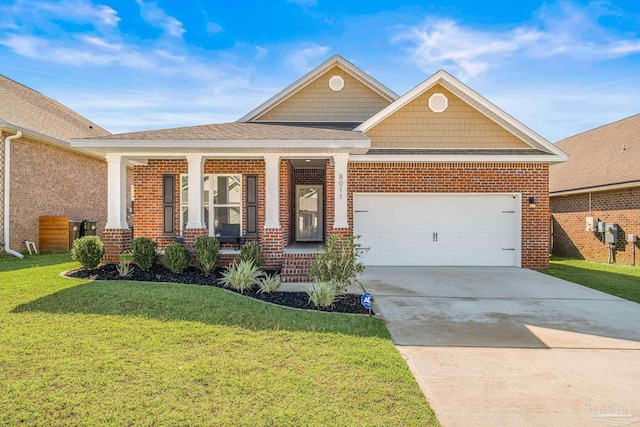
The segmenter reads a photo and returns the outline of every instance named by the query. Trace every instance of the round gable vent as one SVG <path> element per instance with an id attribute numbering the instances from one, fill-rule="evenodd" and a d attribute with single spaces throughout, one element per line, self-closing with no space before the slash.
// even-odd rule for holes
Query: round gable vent
<path id="1" fill-rule="evenodd" d="M 429 107 L 432 111 L 436 113 L 440 113 L 446 110 L 448 106 L 448 99 L 444 94 L 440 93 L 434 93 L 429 99 L 428 103 Z"/>
<path id="2" fill-rule="evenodd" d="M 329 87 L 334 91 L 339 91 L 343 89 L 344 85 L 344 79 L 340 76 L 332 76 L 329 80 Z"/>

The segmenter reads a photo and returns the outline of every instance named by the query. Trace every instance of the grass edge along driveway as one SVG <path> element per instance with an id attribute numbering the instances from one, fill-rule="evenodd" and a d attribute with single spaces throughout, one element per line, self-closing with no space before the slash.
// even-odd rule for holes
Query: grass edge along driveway
<path id="1" fill-rule="evenodd" d="M 280 308 L 214 288 L 188 285 L 129 282 L 90 282 L 59 277 L 58 272 L 78 266 L 65 255 L 50 255 L 17 259 L 0 257 L 0 404 L 0 425 L 186 425 L 439 425 L 401 356 L 396 350 L 381 320 L 347 315 L 307 312 Z"/>
<path id="2" fill-rule="evenodd" d="M 606 293 L 640 303 L 640 267 L 620 264 L 607 264 L 588 261 L 556 257 L 550 257 L 550 270 L 542 270 L 543 273 Z"/>

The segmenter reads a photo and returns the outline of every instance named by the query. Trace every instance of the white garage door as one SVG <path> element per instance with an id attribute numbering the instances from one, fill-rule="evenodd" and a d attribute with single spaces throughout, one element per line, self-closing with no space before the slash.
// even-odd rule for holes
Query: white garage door
<path id="1" fill-rule="evenodd" d="M 354 234 L 361 236 L 359 242 L 369 249 L 363 259 L 364 265 L 377 266 L 520 266 L 520 194 L 391 194 L 354 194 Z"/>

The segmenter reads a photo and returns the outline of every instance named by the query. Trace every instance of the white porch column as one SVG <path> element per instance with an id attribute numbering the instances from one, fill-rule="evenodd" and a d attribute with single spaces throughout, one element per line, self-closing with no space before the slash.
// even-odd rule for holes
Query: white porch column
<path id="1" fill-rule="evenodd" d="M 200 155 L 187 155 L 188 167 L 188 222 L 186 226 L 187 229 L 198 229 L 207 228 L 203 219 L 204 215 L 203 192 L 203 176 L 204 158 Z"/>
<path id="2" fill-rule="evenodd" d="M 339 154 L 333 156 L 334 162 L 334 221 L 333 228 L 348 228 L 348 217 L 347 174 L 349 154 Z"/>
<path id="3" fill-rule="evenodd" d="M 265 228 L 269 228 L 276 229 L 280 228 L 280 178 L 279 174 L 280 156 L 277 154 L 269 154 L 264 155 L 265 163 L 266 211 Z"/>
<path id="4" fill-rule="evenodd" d="M 117 154 L 107 154 L 106 159 L 108 163 L 108 167 L 107 171 L 108 177 L 108 208 L 106 229 L 129 229 L 126 219 L 127 215 L 126 185 L 127 165 L 127 158 Z"/>

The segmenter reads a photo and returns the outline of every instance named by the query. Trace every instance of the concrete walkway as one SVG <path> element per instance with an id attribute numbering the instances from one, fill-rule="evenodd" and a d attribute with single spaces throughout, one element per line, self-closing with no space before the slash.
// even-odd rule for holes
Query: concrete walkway
<path id="1" fill-rule="evenodd" d="M 577 426 L 597 424 L 622 425 L 640 424 L 640 305 L 530 270 L 513 268 L 407 267 L 403 268 L 369 267 L 360 282 L 373 294 L 376 312 L 384 317 L 396 345 L 405 358 L 427 398 L 444 426 Z"/>

